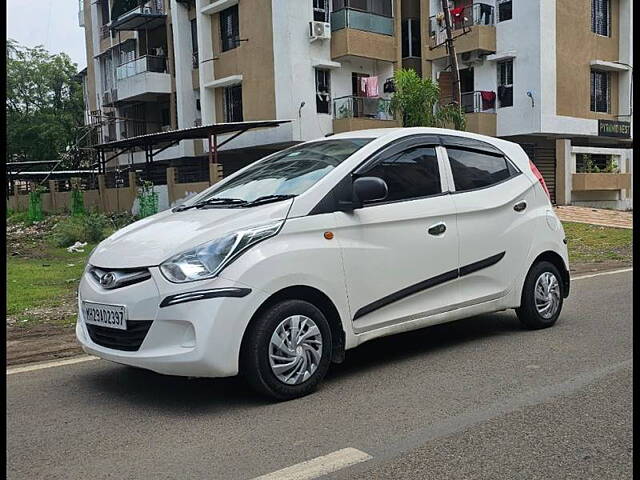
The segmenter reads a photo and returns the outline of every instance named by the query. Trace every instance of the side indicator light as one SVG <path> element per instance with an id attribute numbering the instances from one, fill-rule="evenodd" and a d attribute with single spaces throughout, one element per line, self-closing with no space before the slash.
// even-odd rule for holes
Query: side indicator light
<path id="1" fill-rule="evenodd" d="M 334 238 L 334 236 L 333 232 L 329 231 L 325 231 L 327 232 L 324 232 L 324 238 L 328 240 L 330 240 Z"/>

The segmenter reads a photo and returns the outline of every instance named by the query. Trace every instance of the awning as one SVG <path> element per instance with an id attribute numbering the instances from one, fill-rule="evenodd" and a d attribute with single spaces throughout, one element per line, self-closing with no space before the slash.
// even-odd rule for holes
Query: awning
<path id="1" fill-rule="evenodd" d="M 219 123 L 162 132 L 153 133 L 100 144 L 94 147 L 98 152 L 100 156 L 99 162 L 91 167 L 100 166 L 103 171 L 110 160 L 128 151 L 140 149 L 145 151 L 146 163 L 151 163 L 154 156 L 183 140 L 207 139 L 209 143 L 209 155 L 212 163 L 217 163 L 218 149 L 241 134 L 250 130 L 276 127 L 282 124 L 291 122 L 291 120 L 265 120 L 258 121 Z M 218 143 L 217 136 L 225 134 L 234 134 Z M 105 151 L 116 152 L 108 158 L 105 158 Z"/>

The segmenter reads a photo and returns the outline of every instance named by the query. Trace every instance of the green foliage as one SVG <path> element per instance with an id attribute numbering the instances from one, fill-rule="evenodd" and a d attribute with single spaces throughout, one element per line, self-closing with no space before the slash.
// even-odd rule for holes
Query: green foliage
<path id="1" fill-rule="evenodd" d="M 395 92 L 391 100 L 390 110 L 401 118 L 405 127 L 435 127 L 439 128 L 452 127 L 458 130 L 465 130 L 466 126 L 465 115 L 459 106 L 455 105 L 439 106 L 440 94 L 438 85 L 429 78 L 422 79 L 413 69 L 397 69 L 394 75 Z"/>
<path id="2" fill-rule="evenodd" d="M 608 157 L 605 167 L 601 169 L 597 164 L 593 161 L 592 154 L 588 153 L 578 154 L 576 159 L 577 169 L 577 173 L 619 173 L 619 169 L 616 162 L 612 156 Z"/>
<path id="3" fill-rule="evenodd" d="M 95 213 L 84 216 L 72 216 L 64 219 L 57 223 L 51 236 L 55 246 L 62 247 L 67 247 L 77 242 L 98 243 L 109 235 L 114 230 L 109 227 L 109 219 L 104 215 Z"/>
<path id="4" fill-rule="evenodd" d="M 74 188 L 72 191 L 72 199 L 71 212 L 72 216 L 81 216 L 85 215 L 85 211 L 83 197 L 83 192 L 78 188 Z"/>
<path id="5" fill-rule="evenodd" d="M 32 222 L 41 221 L 44 217 L 42 207 L 41 190 L 37 189 L 29 193 L 28 219 Z"/>
<path id="6" fill-rule="evenodd" d="M 76 78 L 77 68 L 66 54 L 51 55 L 41 46 L 30 48 L 19 45 L 15 40 L 7 40 L 6 107 L 7 135 L 6 148 L 7 160 L 49 160 L 58 158 L 74 143 L 77 130 L 83 123 L 83 104 L 82 83 Z"/>
<path id="7" fill-rule="evenodd" d="M 153 191 L 153 182 L 145 181 L 139 190 L 138 195 L 139 202 L 140 206 L 139 213 L 139 217 L 142 218 L 158 213 L 158 194 Z"/>

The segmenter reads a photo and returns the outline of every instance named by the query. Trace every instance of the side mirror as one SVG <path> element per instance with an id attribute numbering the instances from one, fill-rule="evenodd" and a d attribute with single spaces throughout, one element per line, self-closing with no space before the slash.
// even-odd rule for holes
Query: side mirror
<path id="1" fill-rule="evenodd" d="M 384 200 L 388 194 L 388 188 L 386 182 L 380 178 L 376 177 L 359 177 L 353 183 L 353 191 L 355 199 L 361 202 L 365 202 L 379 200 Z"/>

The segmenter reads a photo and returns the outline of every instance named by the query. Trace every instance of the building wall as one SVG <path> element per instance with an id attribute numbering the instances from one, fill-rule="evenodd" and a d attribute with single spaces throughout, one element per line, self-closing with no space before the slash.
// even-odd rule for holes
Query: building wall
<path id="1" fill-rule="evenodd" d="M 615 62 L 619 61 L 619 32 L 620 28 L 619 13 L 619 0 L 610 0 L 611 14 L 611 28 L 609 38 L 591 32 L 591 0 L 582 0 L 570 2 L 556 2 L 556 39 L 557 43 L 556 60 L 556 85 L 557 91 L 556 106 L 558 115 L 592 119 L 602 118 L 615 120 L 618 112 L 618 72 L 611 72 L 612 91 L 611 96 L 610 113 L 598 113 L 590 111 L 590 60 L 601 60 Z"/>
<path id="2" fill-rule="evenodd" d="M 239 30 L 240 38 L 248 40 L 240 42 L 240 46 L 222 53 L 219 19 L 221 14 L 217 13 L 211 16 L 211 38 L 214 56 L 213 65 L 215 80 L 234 75 L 242 75 L 243 116 L 245 120 L 262 120 L 276 118 L 274 75 L 273 29 L 272 23 L 264 20 L 271 18 L 271 0 L 244 0 L 238 3 L 239 19 Z M 222 89 L 216 89 L 216 118 L 223 122 L 222 111 Z"/>

